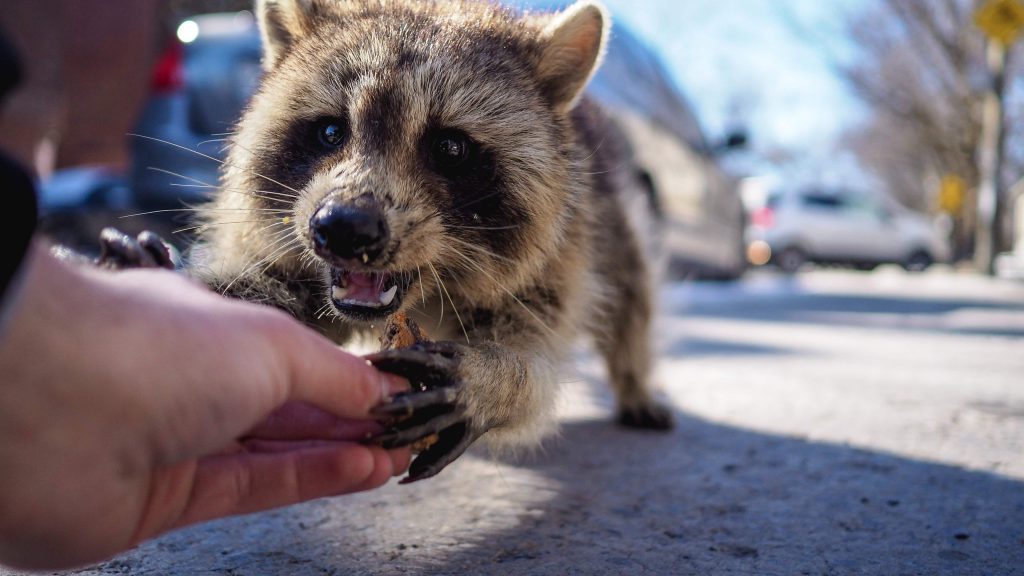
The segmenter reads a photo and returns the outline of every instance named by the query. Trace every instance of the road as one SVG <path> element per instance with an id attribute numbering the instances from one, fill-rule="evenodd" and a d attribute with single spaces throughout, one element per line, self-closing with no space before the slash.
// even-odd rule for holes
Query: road
<path id="1" fill-rule="evenodd" d="M 229 574 L 233 575 L 466 574 L 522 575 L 587 574 L 912 575 L 1024 575 L 1024 286 L 941 270 L 914 276 L 892 268 L 867 274 L 819 270 L 792 279 L 756 274 L 739 284 L 677 284 L 665 289 L 658 339 L 662 354 L 657 373 L 665 395 L 677 411 L 678 427 L 672 434 L 626 432 L 610 424 L 612 404 L 597 360 L 581 349 L 578 370 L 566 376 L 560 436 L 535 453 L 510 458 L 476 448 L 434 480 L 219 522 L 171 534 L 112 561 L 73 574 Z"/>

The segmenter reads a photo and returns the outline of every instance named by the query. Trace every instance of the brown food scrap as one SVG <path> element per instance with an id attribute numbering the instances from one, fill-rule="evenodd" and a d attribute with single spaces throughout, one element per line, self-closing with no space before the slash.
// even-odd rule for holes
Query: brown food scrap
<path id="1" fill-rule="evenodd" d="M 406 348 L 428 340 L 426 333 L 420 329 L 417 323 L 409 318 L 404 312 L 400 312 L 388 318 L 382 335 L 380 339 L 382 350 Z M 413 443 L 410 447 L 414 455 L 424 452 L 439 440 L 439 435 L 435 433 Z"/>
<path id="2" fill-rule="evenodd" d="M 388 318 L 384 328 L 384 332 L 380 339 L 382 350 L 406 348 L 418 343 L 424 342 L 428 340 L 426 333 L 420 329 L 417 323 L 409 318 L 405 312 L 399 312 Z"/>
<path id="3" fill-rule="evenodd" d="M 410 445 L 411 450 L 415 455 L 423 452 L 439 441 L 439 435 L 436 433 L 419 440 Z"/>

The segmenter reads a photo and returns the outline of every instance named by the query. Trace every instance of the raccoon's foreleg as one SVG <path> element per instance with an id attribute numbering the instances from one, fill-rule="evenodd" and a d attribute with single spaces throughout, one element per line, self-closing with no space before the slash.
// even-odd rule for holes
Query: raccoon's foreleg
<path id="1" fill-rule="evenodd" d="M 237 272 L 236 267 L 212 268 L 203 256 L 192 254 L 199 257 L 189 270 L 192 275 L 213 291 L 226 297 L 268 306 L 279 309 L 314 328 L 320 329 L 316 312 L 324 309 L 327 299 L 322 293 L 322 283 L 316 279 L 306 279 L 282 277 L 250 267 L 243 267 Z M 323 323 L 330 325 L 329 316 Z M 336 341 L 342 340 L 329 333 Z"/>
<path id="2" fill-rule="evenodd" d="M 654 312 L 654 288 L 648 262 L 633 243 L 625 240 L 626 235 L 620 235 L 618 249 L 622 253 L 607 276 L 609 292 L 599 321 L 592 326 L 597 347 L 605 358 L 612 387 L 616 393 L 618 405 L 618 423 L 626 427 L 669 431 L 673 426 L 672 411 L 652 397 L 650 383 L 652 361 L 651 342 L 651 328 Z"/>
<path id="3" fill-rule="evenodd" d="M 598 337 L 597 344 L 607 363 L 610 380 L 617 397 L 618 407 L 618 423 L 626 427 L 659 430 L 670 430 L 673 426 L 672 411 L 653 398 L 649 385 L 651 360 L 650 341 L 650 309 L 645 304 L 649 296 L 633 293 L 630 298 L 621 299 L 615 303 L 605 330 Z"/>

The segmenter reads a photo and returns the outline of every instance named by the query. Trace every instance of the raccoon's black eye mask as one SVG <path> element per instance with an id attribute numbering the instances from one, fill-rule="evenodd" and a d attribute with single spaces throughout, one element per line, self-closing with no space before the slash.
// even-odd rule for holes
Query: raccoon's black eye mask
<path id="1" fill-rule="evenodd" d="M 319 148 L 326 152 L 332 151 L 342 147 L 350 140 L 351 131 L 348 121 L 340 117 L 323 117 L 307 124 L 306 128 L 300 136 L 306 146 Z"/>
<path id="2" fill-rule="evenodd" d="M 493 157 L 483 146 L 464 131 L 453 128 L 429 128 L 424 135 L 421 145 L 426 164 L 430 170 L 453 182 L 472 180 L 479 180 L 493 170 Z"/>
<path id="3" fill-rule="evenodd" d="M 348 135 L 348 131 L 343 122 L 337 119 L 326 119 L 319 122 L 317 133 L 320 143 L 327 148 L 339 148 L 344 145 Z"/>
<path id="4" fill-rule="evenodd" d="M 430 161 L 432 169 L 447 177 L 457 177 L 462 175 L 467 169 L 471 170 L 474 166 L 466 166 L 475 162 L 479 156 L 479 145 L 463 132 L 451 129 L 443 129 L 435 131 L 429 145 L 428 157 Z"/>
<path id="5" fill-rule="evenodd" d="M 495 174 L 495 162 L 493 154 L 470 136 L 461 130 L 452 128 L 432 128 L 427 130 L 422 141 L 422 146 L 425 163 L 430 170 L 448 180 L 460 194 L 479 192 L 487 188 L 493 181 Z"/>

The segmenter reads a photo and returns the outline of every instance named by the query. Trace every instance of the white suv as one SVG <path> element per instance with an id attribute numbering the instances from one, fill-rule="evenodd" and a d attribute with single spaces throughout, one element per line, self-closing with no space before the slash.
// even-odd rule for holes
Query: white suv
<path id="1" fill-rule="evenodd" d="M 772 195 L 763 206 L 753 212 L 747 231 L 748 255 L 753 264 L 773 263 L 788 273 L 795 271 L 806 262 L 850 265 L 867 271 L 882 263 L 896 263 L 911 271 L 922 271 L 933 263 L 948 260 L 949 245 L 925 217 L 885 199 L 842 191 L 805 190 Z"/>

